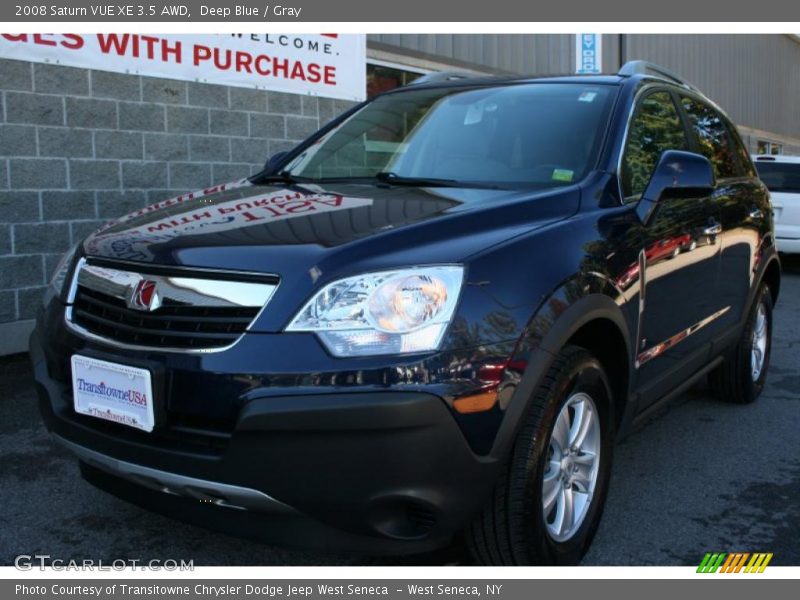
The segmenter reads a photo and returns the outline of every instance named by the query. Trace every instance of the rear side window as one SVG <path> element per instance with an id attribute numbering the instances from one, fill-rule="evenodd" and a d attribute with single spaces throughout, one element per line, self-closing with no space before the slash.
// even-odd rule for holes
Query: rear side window
<path id="1" fill-rule="evenodd" d="M 740 155 L 743 150 L 739 148 L 733 135 L 723 117 L 715 110 L 709 106 L 693 98 L 683 96 L 680 101 L 688 117 L 700 151 L 704 155 L 711 161 L 717 179 L 734 178 L 748 175 L 747 171 L 740 162 Z M 743 162 L 746 166 L 749 161 Z"/>
<path id="2" fill-rule="evenodd" d="M 667 150 L 686 150 L 688 146 L 683 126 L 677 110 L 669 93 L 665 91 L 650 94 L 641 101 L 630 124 L 621 169 L 623 193 L 626 201 L 638 199 L 648 183 L 662 153 Z"/>
<path id="3" fill-rule="evenodd" d="M 770 191 L 776 192 L 793 193 L 800 193 L 800 164 L 792 163 L 783 163 L 771 161 L 759 161 L 757 160 L 755 164 L 760 178 Z"/>

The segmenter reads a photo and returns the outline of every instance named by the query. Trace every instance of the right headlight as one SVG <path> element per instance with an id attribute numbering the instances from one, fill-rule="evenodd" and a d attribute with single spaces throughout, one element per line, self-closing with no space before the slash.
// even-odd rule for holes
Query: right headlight
<path id="1" fill-rule="evenodd" d="M 329 351 L 337 357 L 346 357 L 423 352 L 437 349 L 455 310 L 463 281 L 463 266 L 430 266 L 372 273 L 339 280 L 326 285 L 305 305 L 287 327 L 285 331 L 304 331 L 315 332 Z"/>

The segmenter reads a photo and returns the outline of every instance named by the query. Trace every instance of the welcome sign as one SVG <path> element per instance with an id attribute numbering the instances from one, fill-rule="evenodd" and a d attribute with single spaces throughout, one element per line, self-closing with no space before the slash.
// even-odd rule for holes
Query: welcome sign
<path id="1" fill-rule="evenodd" d="M 127 33 L 63 34 L 0 34 L 0 57 L 5 58 L 149 76 L 253 88 L 360 101 L 366 98 L 366 35 L 308 34 L 152 35 Z"/>

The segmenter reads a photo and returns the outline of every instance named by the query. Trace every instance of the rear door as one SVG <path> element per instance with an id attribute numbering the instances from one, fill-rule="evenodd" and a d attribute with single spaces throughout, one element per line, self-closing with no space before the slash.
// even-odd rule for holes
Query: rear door
<path id="1" fill-rule="evenodd" d="M 748 155 L 733 125 L 717 109 L 701 99 L 687 95 L 682 95 L 680 102 L 690 124 L 694 143 L 700 153 L 705 155 L 712 163 L 717 181 L 717 187 L 712 199 L 719 219 L 720 231 L 717 237 L 721 255 L 717 310 L 723 311 L 711 330 L 720 333 L 733 330 L 743 317 L 755 267 L 762 233 L 769 229 L 769 197 L 757 177 Z"/>

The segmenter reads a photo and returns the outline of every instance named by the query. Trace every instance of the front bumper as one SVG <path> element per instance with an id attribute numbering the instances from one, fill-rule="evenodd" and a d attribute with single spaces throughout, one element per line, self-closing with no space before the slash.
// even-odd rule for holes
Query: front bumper
<path id="1" fill-rule="evenodd" d="M 415 391 L 365 391 L 341 393 L 290 393 L 248 398 L 238 406 L 229 432 L 204 428 L 193 422 L 148 434 L 74 413 L 70 390 L 60 366 L 74 350 L 119 361 L 120 357 L 92 346 L 72 347 L 63 328 L 47 332 L 47 353 L 36 330 L 31 338 L 31 351 L 41 411 L 48 429 L 80 458 L 84 477 L 103 489 L 148 508 L 203 526 L 274 543 L 304 547 L 333 548 L 374 553 L 419 553 L 446 545 L 480 509 L 489 495 L 499 467 L 495 460 L 476 455 L 443 399 L 434 393 Z M 154 380 L 161 389 L 173 389 L 175 373 L 154 364 Z M 200 405 L 215 398 L 197 397 Z M 219 377 L 232 386 L 233 376 Z M 145 359 L 131 358 L 136 365 Z"/>

